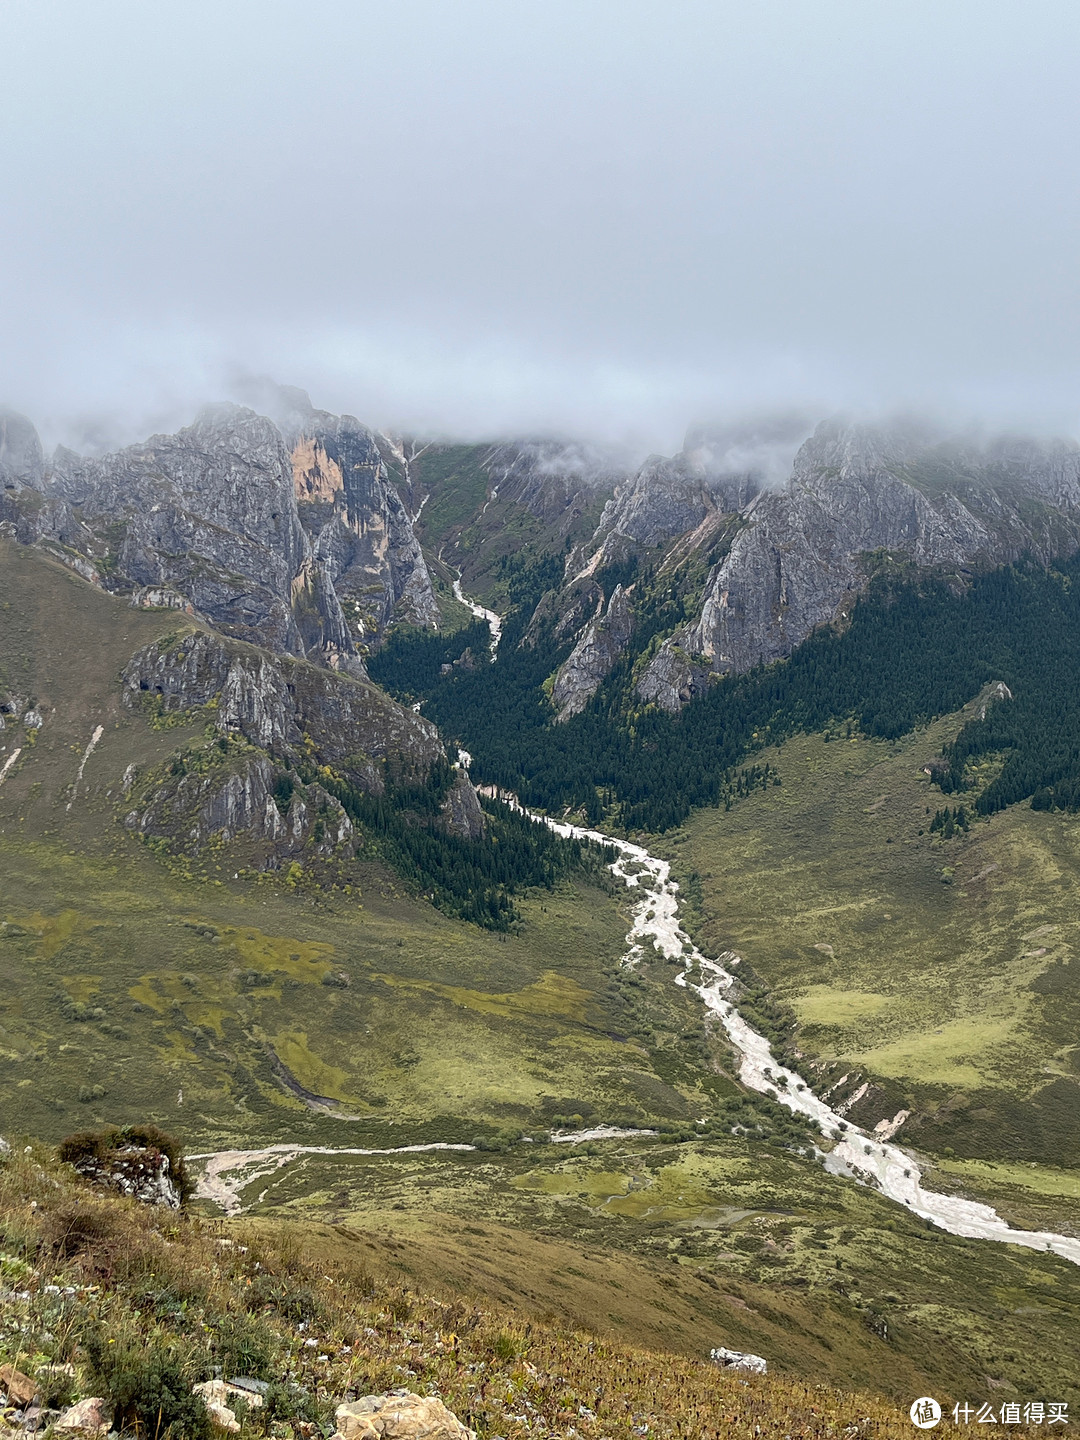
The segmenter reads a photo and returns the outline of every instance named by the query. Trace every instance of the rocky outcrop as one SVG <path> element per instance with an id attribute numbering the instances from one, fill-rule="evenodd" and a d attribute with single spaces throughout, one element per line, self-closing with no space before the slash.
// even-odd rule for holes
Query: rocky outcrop
<path id="1" fill-rule="evenodd" d="M 281 436 L 271 421 L 250 411 L 226 405 L 207 407 L 192 425 L 174 435 L 160 435 L 112 455 L 87 460 L 59 450 L 47 468 L 42 484 L 45 501 L 36 520 L 37 540 L 66 560 L 76 553 L 105 587 L 125 592 L 142 588 L 169 590 L 185 598 L 198 613 L 227 634 L 285 652 L 304 652 L 292 608 L 294 580 L 302 573 L 309 548 L 295 509 L 290 465 Z"/>
<path id="2" fill-rule="evenodd" d="M 449 831 L 463 838 L 474 840 L 481 838 L 485 832 L 485 817 L 475 789 L 463 770 L 458 769 L 443 807 L 443 821 Z"/>
<path id="3" fill-rule="evenodd" d="M 377 793 L 382 790 L 382 762 L 392 761 L 411 773 L 421 774 L 445 754 L 435 726 L 411 710 L 396 703 L 370 681 L 339 675 L 308 663 L 230 643 L 207 631 L 193 630 L 174 640 L 157 642 L 137 652 L 123 672 L 125 703 L 138 706 L 144 697 L 165 713 L 211 706 L 214 724 L 223 735 L 237 735 L 281 760 L 307 752 L 340 771 L 361 788 Z"/>
<path id="4" fill-rule="evenodd" d="M 276 868 L 293 859 L 350 854 L 354 828 L 339 799 L 316 777 L 334 777 L 356 790 L 383 794 L 388 778 L 423 781 L 446 753 L 433 725 L 411 710 L 397 704 L 369 681 L 343 675 L 289 657 L 272 655 L 195 628 L 180 637 L 148 645 L 133 657 L 123 674 L 125 705 L 148 708 L 154 717 L 201 711 L 221 737 L 210 747 L 176 756 L 132 786 L 124 823 L 135 832 L 199 851 L 212 837 L 228 843 L 242 838 L 256 848 L 250 860 L 261 868 Z M 444 807 L 443 822 L 452 833 L 472 839 L 483 833 L 483 815 L 468 777 L 458 774 Z"/>
<path id="5" fill-rule="evenodd" d="M 292 859 L 330 858 L 352 839 L 353 827 L 340 802 L 316 782 L 300 786 L 263 754 L 226 755 L 215 764 L 188 771 L 174 764 L 151 774 L 137 805 L 124 817 L 127 828 L 143 835 L 174 841 L 197 852 L 211 837 L 226 844 L 241 838 L 255 842 L 262 868 L 277 869 Z"/>
<path id="6" fill-rule="evenodd" d="M 439 1398 L 432 1396 L 421 1396 L 402 1390 L 386 1395 L 370 1395 L 338 1406 L 335 1413 L 336 1430 L 332 1440 L 477 1440 L 476 1433 L 461 1423 Z"/>
<path id="7" fill-rule="evenodd" d="M 682 451 L 672 458 L 651 456 L 629 481 L 620 485 L 605 508 L 592 540 L 568 570 L 568 574 L 590 575 L 641 550 L 664 545 L 677 537 L 689 537 L 690 548 L 703 547 L 712 539 L 721 518 L 744 509 L 764 487 L 787 473 L 799 443 L 809 431 L 806 421 L 800 416 L 779 416 L 754 423 L 690 432 Z"/>
<path id="8" fill-rule="evenodd" d="M 821 426 L 799 451 L 789 482 L 760 494 L 741 510 L 743 526 L 707 580 L 699 616 L 664 643 L 639 680 L 638 695 L 672 712 L 707 688 L 711 677 L 784 657 L 819 625 L 830 620 L 868 580 L 867 553 L 883 550 L 902 554 L 921 566 L 971 567 L 1004 563 L 1028 551 L 1045 560 L 1076 546 L 1080 537 L 1080 446 L 1002 440 L 987 446 L 944 441 L 911 427 L 876 430 L 830 423 Z"/>
<path id="9" fill-rule="evenodd" d="M 233 404 L 206 407 L 191 426 L 101 458 L 87 459 L 61 447 L 46 465 L 33 425 L 22 417 L 0 411 L 0 523 L 24 543 L 39 544 L 93 582 L 120 593 L 133 593 L 133 603 L 188 609 L 230 636 L 362 675 L 362 658 L 393 619 L 434 626 L 438 614 L 431 583 L 408 513 L 391 483 L 372 433 L 353 419 L 313 410 L 303 392 L 284 392 L 289 402 L 279 406 L 279 422 Z"/>
<path id="10" fill-rule="evenodd" d="M 13 411 L 0 408 L 0 492 L 17 493 L 26 488 L 41 490 L 44 468 L 44 459 L 41 444 L 35 428 L 29 420 Z"/>
<path id="11" fill-rule="evenodd" d="M 710 1358 L 722 1369 L 751 1374 L 767 1374 L 767 1362 L 764 1358 L 749 1352 L 740 1352 L 721 1347 L 717 1347 L 710 1350 Z"/>
<path id="12" fill-rule="evenodd" d="M 627 593 L 618 584 L 605 608 L 601 605 L 594 616 L 585 626 L 571 654 L 557 672 L 552 692 L 552 700 L 558 710 L 559 720 L 565 720 L 581 712 L 612 669 L 629 642 L 634 626 Z"/>
<path id="13" fill-rule="evenodd" d="M 181 1206 L 184 1190 L 183 1162 L 172 1141 L 152 1126 L 69 1136 L 62 1144 L 60 1154 L 83 1178 L 99 1188 L 115 1191 L 143 1203 L 177 1209 Z"/>
<path id="14" fill-rule="evenodd" d="M 347 651 L 351 641 L 371 645 L 395 618 L 419 626 L 436 627 L 439 617 L 431 580 L 411 519 L 391 479 L 375 435 L 352 416 L 336 416 L 312 408 L 303 392 L 290 392 L 294 402 L 280 420 L 289 448 L 298 513 L 311 541 L 313 574 L 337 597 L 340 618 L 331 627 L 331 643 Z"/>

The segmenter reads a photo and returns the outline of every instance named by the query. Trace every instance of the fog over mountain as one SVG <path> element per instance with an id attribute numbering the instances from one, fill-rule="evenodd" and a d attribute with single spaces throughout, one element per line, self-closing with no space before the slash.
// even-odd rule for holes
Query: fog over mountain
<path id="1" fill-rule="evenodd" d="M 530 5 L 502 0 L 351 0 L 189 0 L 181 7 L 148 7 L 129 0 L 8 0 L 0 13 L 0 325 L 0 399 L 41 421 L 46 437 L 93 450 L 188 421 L 198 401 L 241 393 L 262 373 L 309 388 L 318 403 L 383 426 L 457 434 L 566 433 L 672 452 L 688 427 L 774 408 L 878 410 L 900 408 L 1076 432 L 1080 107 L 1075 82 L 1080 13 L 1062 0 L 868 6 L 855 0 L 681 0 L 675 7 L 629 0 Z"/>

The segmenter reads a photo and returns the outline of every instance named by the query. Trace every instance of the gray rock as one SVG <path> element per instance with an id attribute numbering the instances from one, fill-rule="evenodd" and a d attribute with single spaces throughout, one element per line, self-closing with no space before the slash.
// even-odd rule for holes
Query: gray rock
<path id="1" fill-rule="evenodd" d="M 759 493 L 740 513 L 745 524 L 707 581 L 699 617 L 664 643 L 637 684 L 640 697 L 673 711 L 708 687 L 710 677 L 784 657 L 866 585 L 869 576 L 868 553 L 883 550 L 902 554 L 921 566 L 975 567 L 1005 563 L 1028 551 L 1044 560 L 1076 547 L 1080 533 L 1080 446 L 1003 440 L 987 445 L 946 441 L 911 426 L 877 430 L 825 423 L 798 452 L 792 477 L 784 486 Z"/>
<path id="2" fill-rule="evenodd" d="M 133 593 L 133 604 L 188 609 L 231 636 L 362 674 L 361 651 L 377 643 L 392 619 L 433 626 L 439 618 L 431 583 L 408 513 L 395 492 L 372 433 L 352 419 L 313 410 L 302 392 L 286 392 L 280 428 L 267 416 L 233 405 L 207 406 L 192 426 L 103 457 L 88 460 L 60 447 L 46 466 L 32 424 L 0 412 L 0 522 L 22 542 L 40 545 L 88 579 L 120 593 Z"/>
<path id="3" fill-rule="evenodd" d="M 720 1347 L 710 1350 L 710 1358 L 723 1369 L 755 1374 L 767 1374 L 767 1362 L 764 1358 L 748 1352 L 739 1352 Z"/>
<path id="4" fill-rule="evenodd" d="M 552 699 L 559 712 L 558 719 L 565 720 L 581 712 L 612 669 L 629 642 L 633 624 L 627 593 L 617 585 L 605 610 L 601 608 L 585 626 L 571 654 L 557 672 L 552 692 Z"/>
<path id="5" fill-rule="evenodd" d="M 291 467 L 281 436 L 271 421 L 239 406 L 223 405 L 204 408 L 193 425 L 173 435 L 161 435 L 110 456 L 86 460 L 58 450 L 41 481 L 46 503 L 37 514 L 35 539 L 71 564 L 72 554 L 82 557 L 81 571 L 112 590 L 172 591 L 225 633 L 285 652 L 302 653 L 302 642 L 293 612 L 293 587 L 310 550 L 296 511 Z"/>
<path id="6" fill-rule="evenodd" d="M 339 801 L 316 781 L 303 785 L 295 778 L 287 810 L 282 814 L 277 786 L 282 773 L 293 773 L 297 764 L 328 766 L 358 789 L 382 794 L 386 761 L 421 778 L 446 754 L 434 725 L 413 711 L 396 703 L 367 679 L 341 675 L 307 662 L 254 649 L 201 630 L 193 630 L 177 639 L 156 642 L 136 653 L 123 673 L 124 703 L 132 709 L 148 703 L 166 713 L 203 709 L 223 736 L 242 737 L 254 750 L 226 746 L 217 764 L 207 763 L 188 771 L 183 764 L 149 777 L 131 804 L 125 822 L 130 829 L 200 847 L 215 834 L 228 841 L 244 835 L 260 843 L 263 864 L 274 867 L 302 854 L 328 855 L 351 840 L 352 826 Z M 451 832 L 475 839 L 484 821 L 468 777 L 460 776 L 444 819 Z"/>
<path id="7" fill-rule="evenodd" d="M 780 415 L 755 422 L 690 432 L 682 451 L 672 458 L 651 456 L 628 483 L 621 485 L 606 506 L 590 545 L 583 552 L 577 573 L 590 574 L 639 550 L 652 548 L 678 537 L 688 537 L 684 551 L 707 544 L 715 535 L 718 518 L 743 510 L 766 485 L 786 476 L 800 442 L 809 432 L 809 425 L 803 416 Z"/>
<path id="8" fill-rule="evenodd" d="M 16 412 L 0 408 L 0 492 L 18 492 L 26 488 L 40 491 L 44 472 L 44 458 L 39 438 L 32 422 Z"/>
<path id="9" fill-rule="evenodd" d="M 481 838 L 485 831 L 485 816 L 474 787 L 463 770 L 458 769 L 443 808 L 444 821 L 449 830 L 463 838 L 474 840 Z"/>
<path id="10" fill-rule="evenodd" d="M 430 577 L 409 514 L 391 480 L 375 435 L 352 416 L 336 416 L 310 408 L 296 398 L 292 410 L 280 420 L 288 443 L 299 515 L 312 543 L 313 572 L 336 597 L 332 615 L 325 615 L 328 645 L 348 654 L 354 642 L 375 643 L 394 619 L 434 628 L 440 617 Z"/>
<path id="11" fill-rule="evenodd" d="M 87 1156 L 74 1162 L 74 1168 L 88 1180 L 104 1188 L 111 1189 L 146 1204 L 160 1205 L 173 1209 L 181 1208 L 180 1187 L 172 1174 L 169 1158 L 154 1147 L 130 1144 L 109 1151 L 103 1156 Z"/>

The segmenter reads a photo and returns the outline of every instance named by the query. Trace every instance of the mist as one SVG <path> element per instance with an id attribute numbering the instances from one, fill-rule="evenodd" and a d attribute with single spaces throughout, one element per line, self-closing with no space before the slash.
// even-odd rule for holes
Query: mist
<path id="1" fill-rule="evenodd" d="M 47 437 L 93 449 L 185 422 L 203 400 L 239 395 L 260 374 L 309 389 L 315 403 L 385 428 L 462 437 L 561 434 L 670 453 L 689 427 L 767 411 L 916 410 L 1001 426 L 1080 431 L 1078 232 L 1080 228 L 1080 11 L 1068 3 L 867 3 L 863 0 L 681 0 L 673 6 L 634 0 L 384 0 L 189 0 L 173 8 L 109 0 L 5 0 L 0 26 L 0 401 L 30 413 Z"/>

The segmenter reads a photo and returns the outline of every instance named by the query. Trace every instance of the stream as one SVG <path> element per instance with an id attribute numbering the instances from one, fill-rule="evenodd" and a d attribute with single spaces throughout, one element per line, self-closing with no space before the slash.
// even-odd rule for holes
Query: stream
<path id="1" fill-rule="evenodd" d="M 924 1189 L 919 1163 L 899 1145 L 859 1129 L 810 1090 L 801 1076 L 778 1063 L 767 1039 L 747 1023 L 730 999 L 740 958 L 730 952 L 721 957 L 730 968 L 701 954 L 679 924 L 678 884 L 671 877 L 669 863 L 631 842 L 524 810 L 535 822 L 545 824 L 559 835 L 613 847 L 620 853 L 609 869 L 632 890 L 639 892 L 622 964 L 632 967 L 640 962 L 648 946 L 683 965 L 673 982 L 696 993 L 709 1013 L 717 1018 L 739 1057 L 739 1079 L 748 1089 L 767 1094 L 815 1123 L 822 1135 L 835 1143 L 823 1160 L 829 1172 L 878 1189 L 884 1196 L 954 1236 L 1014 1244 L 1056 1254 L 1080 1266 L 1080 1239 L 1049 1232 L 1014 1229 L 989 1205 Z M 228 1214 L 240 1212 L 240 1191 L 259 1176 L 267 1174 L 303 1154 L 379 1155 L 434 1150 L 470 1150 L 472 1146 L 441 1143 L 384 1150 L 364 1150 L 278 1145 L 257 1151 L 231 1151 L 189 1157 L 208 1162 L 195 1190 L 199 1196 L 219 1202 Z M 491 655 L 494 660 L 501 633 L 501 617 L 470 600 L 461 590 L 460 572 L 453 593 L 478 618 L 486 618 L 491 632 Z M 565 1144 L 638 1133 L 608 1129 L 553 1136 Z M 468 766 L 467 752 L 461 752 L 460 762 Z"/>

